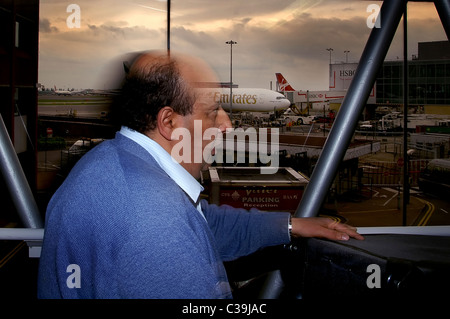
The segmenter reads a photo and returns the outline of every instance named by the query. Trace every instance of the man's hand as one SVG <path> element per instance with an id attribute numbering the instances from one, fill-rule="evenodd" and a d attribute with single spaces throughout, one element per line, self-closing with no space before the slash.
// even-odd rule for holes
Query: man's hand
<path id="1" fill-rule="evenodd" d="M 351 237 L 359 240 L 363 240 L 365 238 L 358 233 L 357 234 L 356 228 L 352 226 L 340 223 L 329 218 L 321 217 L 312 217 L 308 218 L 292 218 L 292 237 L 315 237 L 324 238 L 332 240 L 347 240 Z"/>

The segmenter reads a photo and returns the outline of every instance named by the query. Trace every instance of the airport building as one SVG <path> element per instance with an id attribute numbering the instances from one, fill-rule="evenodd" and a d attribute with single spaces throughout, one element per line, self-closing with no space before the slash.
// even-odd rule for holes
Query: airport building
<path id="1" fill-rule="evenodd" d="M 408 103 L 411 113 L 450 115 L 450 41 L 435 41 L 418 43 L 418 54 L 412 56 L 411 60 L 407 61 L 408 67 Z M 377 76 L 376 82 L 367 102 L 372 111 L 377 107 L 386 107 L 390 111 L 399 111 L 403 104 L 403 72 L 403 60 L 385 61 Z M 329 94 L 346 91 L 349 87 L 357 68 L 358 63 L 335 63 L 330 65 L 329 84 Z M 330 109 L 338 109 L 343 98 L 338 99 L 328 99 Z"/>
<path id="2" fill-rule="evenodd" d="M 450 41 L 437 41 L 435 42 L 426 42 L 418 44 L 418 55 L 408 62 L 408 104 L 419 112 L 430 114 L 445 114 L 450 115 Z M 386 61 L 379 72 L 376 82 L 376 100 L 378 105 L 398 105 L 403 104 L 403 61 Z"/>

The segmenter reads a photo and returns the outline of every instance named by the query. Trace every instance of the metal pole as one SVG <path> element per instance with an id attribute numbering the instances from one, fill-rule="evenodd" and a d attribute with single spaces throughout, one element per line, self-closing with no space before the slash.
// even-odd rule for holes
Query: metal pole
<path id="1" fill-rule="evenodd" d="M 373 28 L 361 58 L 357 69 L 323 149 L 322 153 L 313 172 L 309 183 L 306 188 L 301 201 L 295 213 L 295 217 L 312 217 L 318 215 L 320 208 L 335 177 L 339 165 L 342 161 L 355 129 L 360 115 L 365 105 L 374 84 L 379 69 L 382 65 L 403 13 L 406 0 L 385 0 L 380 11 L 381 23 L 381 28 Z"/>
<path id="2" fill-rule="evenodd" d="M 167 46 L 168 56 L 170 56 L 170 23 L 171 18 L 170 14 L 171 8 L 171 0 L 168 0 L 167 3 Z"/>
<path id="3" fill-rule="evenodd" d="M 30 241 L 42 241 L 43 239 L 44 233 L 44 229 L 42 228 L 0 228 L 0 240 L 18 240 L 23 241 L 21 240 Z"/>
<path id="4" fill-rule="evenodd" d="M 440 17 L 440 19 L 446 33 L 448 40 L 450 40 L 450 0 L 436 0 L 434 1 L 436 9 Z"/>
<path id="5" fill-rule="evenodd" d="M 403 166 L 403 206 L 402 208 L 403 214 L 402 223 L 405 227 L 407 223 L 407 205 L 409 202 L 409 180 L 408 171 L 409 163 L 407 151 L 408 127 L 408 85 L 408 66 L 407 33 L 407 6 L 405 3 L 403 18 L 403 73 L 403 97 L 404 111 L 403 124 L 404 128 L 403 133 L 403 159 L 404 157 Z"/>
<path id="6" fill-rule="evenodd" d="M 233 84 L 232 77 L 232 53 L 233 41 L 230 41 L 230 118 L 232 122 L 232 99 L 233 101 L 232 88 Z"/>
<path id="7" fill-rule="evenodd" d="M 39 212 L 38 208 L 17 156 L 1 115 L 0 113 L 0 167 L 3 177 L 12 199 L 24 225 L 29 228 L 42 228 L 43 224 Z"/>
<path id="8" fill-rule="evenodd" d="M 226 44 L 230 44 L 230 118 L 231 122 L 233 121 L 232 116 L 232 99 L 233 101 L 232 88 L 233 84 L 232 79 L 232 50 L 233 44 L 237 44 L 237 42 L 230 40 L 231 41 L 227 41 Z"/>

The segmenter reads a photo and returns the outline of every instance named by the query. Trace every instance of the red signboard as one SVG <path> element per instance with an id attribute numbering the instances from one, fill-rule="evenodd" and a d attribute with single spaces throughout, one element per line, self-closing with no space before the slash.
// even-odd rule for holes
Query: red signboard
<path id="1" fill-rule="evenodd" d="M 270 187 L 222 187 L 220 188 L 219 201 L 220 204 L 226 204 L 238 208 L 243 208 L 247 209 L 254 208 L 265 211 L 288 211 L 292 212 L 296 210 L 303 193 L 303 188 L 294 188 L 278 187 L 274 186 Z"/>

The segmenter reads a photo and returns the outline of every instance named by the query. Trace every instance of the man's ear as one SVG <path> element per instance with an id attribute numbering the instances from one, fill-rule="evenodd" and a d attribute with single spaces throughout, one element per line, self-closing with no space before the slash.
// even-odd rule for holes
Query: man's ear
<path id="1" fill-rule="evenodd" d="M 158 112 L 157 119 L 157 128 L 161 136 L 162 136 L 168 141 L 172 140 L 171 136 L 173 131 L 176 127 L 175 122 L 177 119 L 179 115 L 170 107 L 169 106 L 165 106 Z"/>

